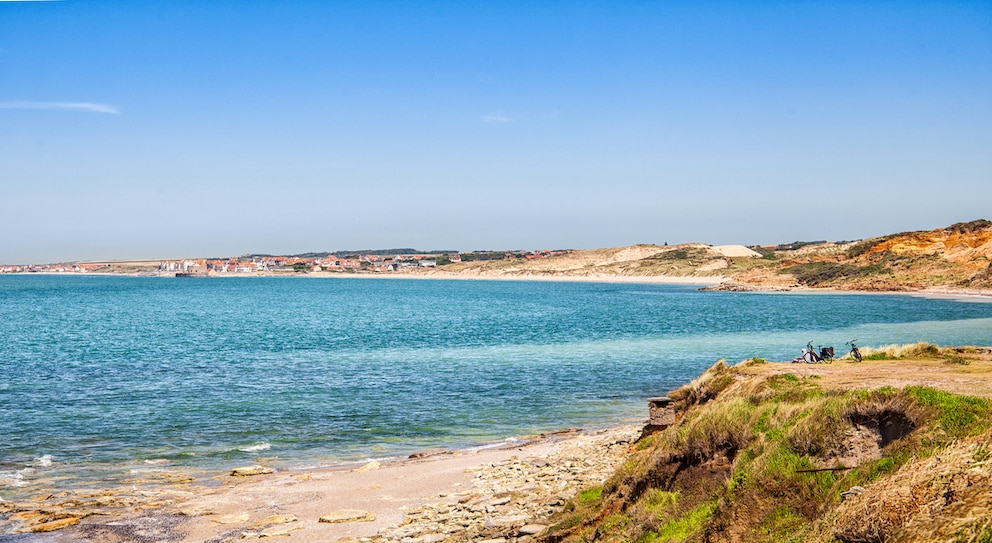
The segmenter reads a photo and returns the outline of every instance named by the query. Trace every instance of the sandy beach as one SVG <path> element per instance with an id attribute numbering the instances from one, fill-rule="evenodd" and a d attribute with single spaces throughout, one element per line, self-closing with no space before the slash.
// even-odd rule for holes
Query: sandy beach
<path id="1" fill-rule="evenodd" d="M 636 425 L 590 431 L 570 430 L 552 434 L 526 437 L 497 447 L 428 451 L 400 461 L 369 463 L 345 468 L 271 472 L 263 466 L 253 466 L 260 474 L 239 476 L 230 473 L 218 474 L 203 480 L 165 469 L 156 480 L 134 481 L 130 487 L 89 492 L 57 492 L 20 502 L 1 502 L 0 511 L 11 520 L 0 523 L 0 529 L 26 534 L 0 537 L 21 541 L 61 543 L 86 541 L 92 543 L 139 541 L 219 542 L 280 536 L 299 542 L 345 541 L 427 543 L 476 540 L 525 541 L 544 530 L 544 519 L 561 509 L 578 490 L 603 483 L 621 462 L 642 428 Z"/>

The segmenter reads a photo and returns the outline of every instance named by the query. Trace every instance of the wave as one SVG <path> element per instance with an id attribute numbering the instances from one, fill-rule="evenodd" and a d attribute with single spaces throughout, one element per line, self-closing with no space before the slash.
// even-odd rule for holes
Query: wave
<path id="1" fill-rule="evenodd" d="M 52 466 L 54 462 L 54 457 L 50 454 L 46 454 L 34 459 L 34 465 L 41 467 L 48 467 Z"/>
<path id="2" fill-rule="evenodd" d="M 272 445 L 269 443 L 263 442 L 254 445 L 243 447 L 239 447 L 237 450 L 248 453 L 265 451 L 271 449 Z"/>

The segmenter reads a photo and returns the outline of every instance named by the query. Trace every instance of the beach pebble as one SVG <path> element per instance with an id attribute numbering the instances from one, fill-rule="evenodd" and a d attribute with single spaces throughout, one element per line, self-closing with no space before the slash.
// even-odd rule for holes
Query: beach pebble
<path id="1" fill-rule="evenodd" d="M 186 508 L 179 510 L 178 515 L 189 517 L 194 517 L 205 516 L 214 514 L 212 510 L 207 509 L 197 508 Z"/>
<path id="2" fill-rule="evenodd" d="M 258 529 L 273 525 L 297 522 L 297 518 L 295 515 L 287 514 L 281 515 L 274 515 L 261 520 L 248 527 L 251 529 Z"/>
<path id="3" fill-rule="evenodd" d="M 442 448 L 437 448 L 424 451 L 414 453 L 408 456 L 411 459 L 423 458 L 440 455 L 452 454 L 452 451 Z"/>
<path id="4" fill-rule="evenodd" d="M 515 516 L 493 517 L 487 520 L 485 524 L 486 527 L 510 526 L 522 523 L 526 521 L 527 517 L 523 515 L 513 515 Z"/>
<path id="5" fill-rule="evenodd" d="M 76 524 L 80 522 L 80 518 L 76 517 L 69 517 L 30 526 L 26 531 L 38 533 L 49 532 L 59 530 Z"/>
<path id="6" fill-rule="evenodd" d="M 260 536 L 263 537 L 288 536 L 295 531 L 301 530 L 305 527 L 301 525 L 287 528 L 279 529 L 272 529 L 261 532 Z"/>
<path id="7" fill-rule="evenodd" d="M 215 522 L 221 524 L 241 524 L 247 522 L 251 516 L 247 513 L 241 513 L 239 514 L 233 514 L 223 515 L 215 519 L 211 519 Z"/>
<path id="8" fill-rule="evenodd" d="M 232 469 L 230 476 L 253 476 L 257 475 L 270 474 L 275 472 L 275 469 L 260 465 L 240 467 Z"/>
<path id="9" fill-rule="evenodd" d="M 529 524 L 520 528 L 517 532 L 521 535 L 536 535 L 541 533 L 545 531 L 548 527 L 547 525 L 539 524 Z"/>
<path id="10" fill-rule="evenodd" d="M 373 461 L 366 464 L 354 470 L 361 473 L 378 470 L 381 466 L 381 463 L 377 461 Z"/>
<path id="11" fill-rule="evenodd" d="M 330 513 L 319 518 L 319 522 L 326 523 L 368 522 L 374 521 L 376 517 L 368 511 L 353 509 L 344 509 Z"/>

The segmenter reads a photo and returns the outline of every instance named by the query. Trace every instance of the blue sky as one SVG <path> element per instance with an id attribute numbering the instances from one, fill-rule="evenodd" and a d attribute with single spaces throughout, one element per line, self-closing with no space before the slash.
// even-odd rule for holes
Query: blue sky
<path id="1" fill-rule="evenodd" d="M 423 249 L 485 249 L 588 248 L 643 243 L 770 243 L 820 239 L 853 239 L 992 216 L 992 2 L 387 2 L 0 1 L 0 263 L 23 263 L 83 259 L 215 256 L 411 246 Z"/>

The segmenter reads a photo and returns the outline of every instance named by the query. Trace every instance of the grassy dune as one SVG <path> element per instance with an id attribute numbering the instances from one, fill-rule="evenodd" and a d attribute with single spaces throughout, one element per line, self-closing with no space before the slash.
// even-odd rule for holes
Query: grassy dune
<path id="1" fill-rule="evenodd" d="M 603 486 L 582 491 L 555 520 L 544 542 L 626 541 L 651 542 L 686 541 L 827 542 L 952 541 L 992 541 L 992 354 L 990 349 L 940 349 L 927 343 L 870 351 L 865 362 L 838 361 L 830 365 L 772 364 L 757 359 L 730 366 L 720 361 L 695 381 L 671 393 L 677 409 L 677 424 L 640 440 L 622 467 Z"/>

